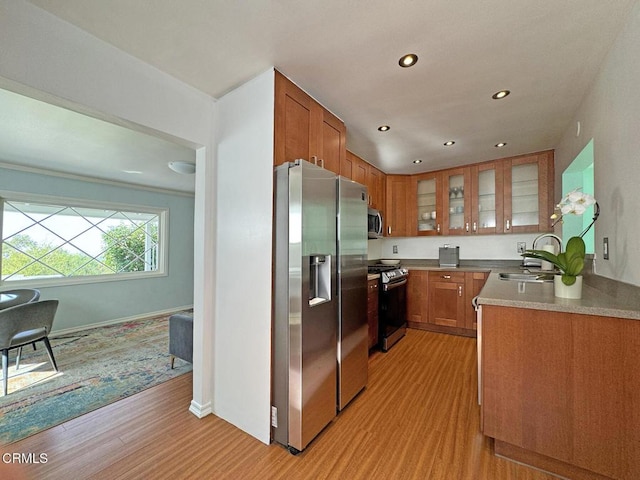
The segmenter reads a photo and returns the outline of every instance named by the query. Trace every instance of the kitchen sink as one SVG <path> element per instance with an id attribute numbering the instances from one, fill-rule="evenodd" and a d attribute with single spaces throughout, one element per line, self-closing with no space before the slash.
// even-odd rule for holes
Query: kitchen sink
<path id="1" fill-rule="evenodd" d="M 538 283 L 549 282 L 553 282 L 554 278 L 554 273 L 527 273 L 523 272 L 521 273 L 499 273 L 499 279 L 508 281 L 531 282 Z"/>

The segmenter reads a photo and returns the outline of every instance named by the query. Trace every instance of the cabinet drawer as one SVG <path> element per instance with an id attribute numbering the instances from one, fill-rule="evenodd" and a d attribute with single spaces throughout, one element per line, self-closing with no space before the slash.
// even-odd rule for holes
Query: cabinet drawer
<path id="1" fill-rule="evenodd" d="M 464 284 L 465 278 L 465 272 L 455 271 L 429 271 L 429 281 L 446 282 L 456 283 L 463 282 Z"/>

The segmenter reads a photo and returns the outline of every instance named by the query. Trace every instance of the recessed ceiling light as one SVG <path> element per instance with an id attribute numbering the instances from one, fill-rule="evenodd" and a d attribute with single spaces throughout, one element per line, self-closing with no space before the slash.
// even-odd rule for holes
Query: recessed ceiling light
<path id="1" fill-rule="evenodd" d="M 124 173 L 131 174 L 140 174 L 144 173 L 142 171 L 134 170 L 123 170 Z"/>
<path id="2" fill-rule="evenodd" d="M 500 99 L 504 98 L 510 94 L 510 91 L 508 90 L 501 90 L 492 95 L 492 98 L 495 99 Z"/>
<path id="3" fill-rule="evenodd" d="M 415 54 L 406 54 L 399 59 L 399 65 L 404 68 L 410 67 L 416 64 L 418 60 L 418 56 Z"/>
<path id="4" fill-rule="evenodd" d="M 507 143 L 503 142 L 501 142 L 495 145 L 496 148 L 501 148 L 507 145 Z"/>
<path id="5" fill-rule="evenodd" d="M 183 174 L 189 175 L 190 174 L 194 174 L 196 169 L 196 165 L 192 163 L 179 161 L 169 162 L 168 167 L 172 170 L 178 173 Z"/>
<path id="6" fill-rule="evenodd" d="M 413 161 L 414 164 L 418 164 L 422 163 L 422 160 L 421 159 L 417 159 Z"/>
<path id="7" fill-rule="evenodd" d="M 448 141 L 444 143 L 444 146 L 451 146 L 455 144 L 455 141 Z"/>
<path id="8" fill-rule="evenodd" d="M 378 127 L 378 130 L 382 132 L 386 132 L 386 131 L 390 130 L 390 126 L 386 125 L 381 125 L 383 126 Z"/>

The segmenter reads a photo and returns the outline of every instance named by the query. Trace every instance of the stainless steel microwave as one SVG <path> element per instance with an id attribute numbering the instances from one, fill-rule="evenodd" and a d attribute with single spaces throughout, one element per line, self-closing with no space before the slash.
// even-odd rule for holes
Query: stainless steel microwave
<path id="1" fill-rule="evenodd" d="M 373 239 L 382 237 L 383 221 L 381 213 L 377 210 L 372 208 L 368 208 L 368 238 Z"/>

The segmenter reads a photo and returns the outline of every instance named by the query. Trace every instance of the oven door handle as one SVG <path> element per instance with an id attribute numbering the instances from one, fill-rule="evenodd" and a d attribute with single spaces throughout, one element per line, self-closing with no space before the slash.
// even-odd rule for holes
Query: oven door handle
<path id="1" fill-rule="evenodd" d="M 406 278 L 398 282 L 385 284 L 383 286 L 383 291 L 389 291 L 402 286 L 406 284 L 407 283 L 407 279 Z"/>

